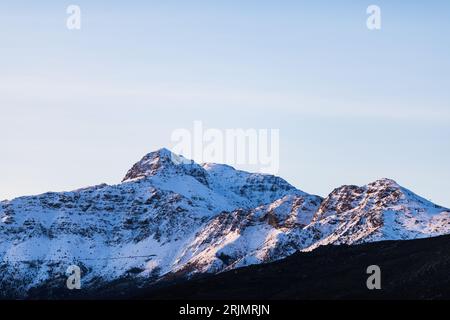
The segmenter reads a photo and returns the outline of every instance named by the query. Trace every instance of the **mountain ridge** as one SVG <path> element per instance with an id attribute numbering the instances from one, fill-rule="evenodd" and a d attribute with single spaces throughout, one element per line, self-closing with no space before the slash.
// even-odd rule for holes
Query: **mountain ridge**
<path id="1" fill-rule="evenodd" d="M 222 164 L 197 164 L 166 149 L 161 149 L 146 155 L 127 172 L 122 183 L 115 185 L 104 184 L 66 192 L 52 192 L 0 202 L 0 281 L 5 288 L 8 296 L 24 297 L 34 288 L 63 277 L 68 266 L 76 263 L 83 269 L 83 283 L 89 288 L 128 277 L 150 283 L 175 276 L 188 278 L 198 273 L 217 273 L 249 265 L 279 260 L 299 251 L 311 251 L 320 246 L 430 237 L 450 233 L 450 210 L 431 203 L 389 179 L 381 179 L 363 186 L 343 186 L 335 189 L 325 198 L 309 194 L 296 188 L 281 178 L 271 175 L 241 171 Z"/>

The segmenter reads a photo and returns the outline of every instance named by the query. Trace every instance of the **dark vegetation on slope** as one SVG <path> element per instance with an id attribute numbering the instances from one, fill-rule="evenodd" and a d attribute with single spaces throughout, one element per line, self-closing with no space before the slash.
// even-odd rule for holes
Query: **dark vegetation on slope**
<path id="1" fill-rule="evenodd" d="M 450 299 L 450 235 L 428 239 L 401 241 L 388 241 L 351 246 L 327 246 L 308 253 L 297 253 L 285 259 L 272 263 L 247 267 L 216 275 L 204 277 L 162 288 L 141 290 L 133 298 L 158 299 L 353 299 Z M 382 290 L 368 290 L 366 284 L 367 277 L 366 270 L 369 265 L 380 265 Z"/>

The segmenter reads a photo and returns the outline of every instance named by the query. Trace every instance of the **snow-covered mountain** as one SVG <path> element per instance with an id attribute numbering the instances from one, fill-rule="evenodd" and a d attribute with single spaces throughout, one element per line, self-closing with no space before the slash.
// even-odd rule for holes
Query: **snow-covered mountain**
<path id="1" fill-rule="evenodd" d="M 361 187 L 353 186 L 343 186 L 334 190 L 322 203 L 315 215 L 310 225 L 303 230 L 320 238 L 306 249 L 311 250 L 321 245 L 336 244 L 350 244 L 388 240 L 404 240 L 441 235 L 450 233 L 450 210 L 434 204 L 426 200 L 407 189 L 402 187 L 392 180 L 388 179 L 382 179 Z"/>
<path id="2" fill-rule="evenodd" d="M 450 233 L 450 210 L 433 204 L 388 179 L 380 180 L 362 187 L 344 186 L 334 190 L 326 199 L 300 191 L 281 178 L 270 175 L 248 173 L 220 164 L 197 164 L 162 148 L 147 155 L 130 169 L 119 185 L 100 185 L 70 192 L 50 193 L 0 202 L 0 282 L 3 296 L 26 297 L 29 290 L 65 276 L 67 267 L 74 264 L 82 267 L 83 287 L 91 287 L 125 278 L 132 278 L 148 283 L 171 275 L 186 276 L 201 272 L 218 272 L 242 266 L 281 259 L 299 250 L 311 250 L 321 245 L 336 244 L 348 244 L 393 239 L 407 239 L 435 236 Z"/>

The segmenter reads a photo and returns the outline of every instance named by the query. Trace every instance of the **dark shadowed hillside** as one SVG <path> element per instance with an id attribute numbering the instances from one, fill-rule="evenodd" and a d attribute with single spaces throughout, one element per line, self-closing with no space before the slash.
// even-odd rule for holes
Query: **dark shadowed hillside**
<path id="1" fill-rule="evenodd" d="M 246 267 L 228 272 L 154 290 L 141 291 L 136 298 L 161 299 L 382 299 L 450 299 L 450 235 L 428 239 L 404 241 L 390 241 L 351 246 L 334 246 L 322 247 L 310 253 L 297 253 L 283 260 L 273 263 Z M 369 291 L 366 286 L 366 267 L 374 264 L 379 265 L 382 271 L 382 290 Z"/>

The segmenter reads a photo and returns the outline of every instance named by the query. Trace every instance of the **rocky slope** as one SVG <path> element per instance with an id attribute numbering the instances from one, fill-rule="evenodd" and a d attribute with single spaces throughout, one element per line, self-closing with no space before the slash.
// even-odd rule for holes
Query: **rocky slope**
<path id="1" fill-rule="evenodd" d="M 325 199 L 300 191 L 279 177 L 244 172 L 225 165 L 213 164 L 197 164 L 163 148 L 147 155 L 129 170 L 121 184 L 111 186 L 103 185 L 68 192 L 52 193 L 0 202 L 0 280 L 3 297 L 26 297 L 30 289 L 45 285 L 64 286 L 64 281 L 52 283 L 54 279 L 64 279 L 67 266 L 75 264 L 82 268 L 83 288 L 91 288 L 122 279 L 131 279 L 147 283 L 174 276 L 183 277 L 202 272 L 219 272 L 242 266 L 281 259 L 299 250 L 311 250 L 321 245 L 358 243 L 392 239 L 409 239 L 434 236 L 450 233 L 450 210 L 432 204 L 390 180 L 383 179 L 362 187 L 346 186 L 336 189 Z"/>
<path id="2" fill-rule="evenodd" d="M 311 250 L 321 245 L 336 244 L 353 244 L 385 240 L 401 240 L 421 238 L 446 234 L 450 232 L 450 210 L 434 204 L 424 199 L 405 188 L 398 185 L 395 181 L 388 179 L 382 179 L 362 187 L 352 186 L 345 186 L 335 189 L 322 203 L 309 226 L 304 230 L 318 238 L 307 250 Z"/>

